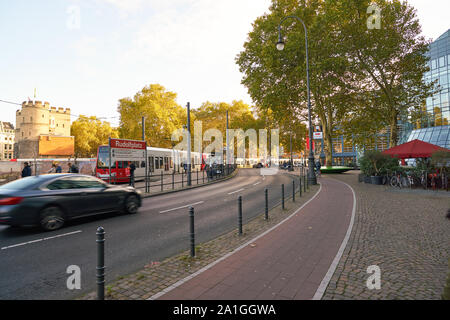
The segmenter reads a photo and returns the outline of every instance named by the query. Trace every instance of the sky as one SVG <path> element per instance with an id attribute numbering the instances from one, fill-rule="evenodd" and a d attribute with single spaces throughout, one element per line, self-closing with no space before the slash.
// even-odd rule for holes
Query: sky
<path id="1" fill-rule="evenodd" d="M 206 101 L 219 102 L 238 100 L 253 104 L 246 88 L 241 84 L 242 76 L 235 62 L 236 55 L 243 50 L 243 45 L 255 19 L 268 11 L 271 0 L 42 0 L 38 1 L 22 0 L 1 0 L 0 8 L 0 100 L 22 103 L 29 98 L 33 99 L 36 87 L 37 100 L 48 101 L 52 106 L 70 108 L 73 115 L 94 115 L 115 125 L 119 125 L 118 100 L 125 97 L 131 97 L 145 86 L 155 83 L 161 84 L 168 90 L 178 94 L 177 102 L 184 107 L 189 102 L 194 109 Z M 450 0 L 408 0 L 415 7 L 426 38 L 435 39 L 450 28 L 448 17 L 450 10 Z M 0 120 L 15 123 L 15 112 L 20 106 L 0 102 Z"/>

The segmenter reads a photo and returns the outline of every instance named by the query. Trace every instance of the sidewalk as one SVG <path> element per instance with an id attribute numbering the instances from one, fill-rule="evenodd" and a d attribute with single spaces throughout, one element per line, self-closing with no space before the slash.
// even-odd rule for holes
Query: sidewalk
<path id="1" fill-rule="evenodd" d="M 192 276 L 180 281 L 174 285 L 155 295 L 150 299 L 188 300 L 192 299 L 217 300 L 227 299 L 240 300 L 291 299 L 313 299 L 335 258 L 347 233 L 352 216 L 353 202 L 353 194 L 350 188 L 341 182 L 329 179 L 321 179 L 321 188 L 320 192 L 287 220 L 238 249 L 224 259 L 206 267 Z"/>

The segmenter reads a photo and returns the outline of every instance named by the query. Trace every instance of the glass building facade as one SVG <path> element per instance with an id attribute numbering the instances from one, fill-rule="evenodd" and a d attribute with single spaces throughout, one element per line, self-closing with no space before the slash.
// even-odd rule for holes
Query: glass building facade
<path id="1" fill-rule="evenodd" d="M 427 55 L 430 57 L 429 66 L 431 70 L 424 75 L 425 81 L 431 82 L 437 80 L 440 91 L 426 100 L 426 105 L 423 107 L 420 119 L 414 122 L 411 129 L 401 136 L 400 143 L 402 143 L 417 139 L 447 148 L 450 148 L 450 110 L 449 106 L 450 98 L 449 86 L 450 82 L 450 29 L 430 45 L 430 49 Z"/>

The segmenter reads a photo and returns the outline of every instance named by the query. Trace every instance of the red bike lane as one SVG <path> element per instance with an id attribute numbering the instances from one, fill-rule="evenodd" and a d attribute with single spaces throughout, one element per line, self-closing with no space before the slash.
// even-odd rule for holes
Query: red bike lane
<path id="1" fill-rule="evenodd" d="M 348 238 L 353 220 L 354 196 L 351 188 L 342 182 L 328 178 L 320 178 L 321 188 L 315 196 L 287 219 L 264 234 L 219 261 L 214 263 L 153 297 L 150 299 L 179 300 L 265 300 L 284 299 L 299 300 L 317 298 L 325 288 Z"/>

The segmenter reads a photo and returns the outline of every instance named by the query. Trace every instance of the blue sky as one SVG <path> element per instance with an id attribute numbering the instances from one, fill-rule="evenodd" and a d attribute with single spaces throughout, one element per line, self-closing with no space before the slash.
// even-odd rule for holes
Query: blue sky
<path id="1" fill-rule="evenodd" d="M 207 100 L 230 102 L 234 99 L 241 99 L 248 103 L 252 103 L 246 89 L 240 83 L 242 77 L 234 60 L 240 51 L 254 20 L 268 10 L 271 0 L 38 0 L 1 0 L 0 5 L 0 99 L 21 103 L 29 97 L 33 98 L 34 88 L 37 88 L 37 99 L 47 101 L 57 107 L 70 107 L 73 114 L 94 115 L 107 118 L 114 125 L 118 124 L 117 102 L 120 98 L 131 97 L 146 85 L 157 82 L 178 94 L 178 103 L 184 106 L 189 101 L 194 108 Z M 435 39 L 449 28 L 448 15 L 450 4 L 449 0 L 410 0 L 411 4 L 417 8 L 425 36 Z M 1 113 L 0 120 L 15 123 L 15 111 L 19 106 L 0 103 Z"/>

